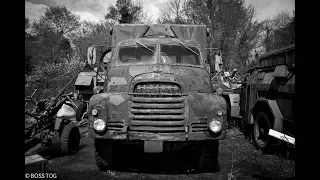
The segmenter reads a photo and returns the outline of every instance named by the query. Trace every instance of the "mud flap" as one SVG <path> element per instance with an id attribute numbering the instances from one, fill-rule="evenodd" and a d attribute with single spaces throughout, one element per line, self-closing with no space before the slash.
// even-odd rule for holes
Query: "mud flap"
<path id="1" fill-rule="evenodd" d="M 163 141 L 149 141 L 145 140 L 144 143 L 144 152 L 147 153 L 159 153 L 163 152 Z"/>

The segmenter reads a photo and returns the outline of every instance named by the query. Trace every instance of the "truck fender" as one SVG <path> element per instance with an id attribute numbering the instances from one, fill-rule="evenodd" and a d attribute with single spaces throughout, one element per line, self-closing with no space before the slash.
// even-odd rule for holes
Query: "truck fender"
<path id="1" fill-rule="evenodd" d="M 259 106 L 263 105 L 263 104 L 268 106 L 268 108 L 272 114 L 273 118 L 273 129 L 277 131 L 282 132 L 283 126 L 283 119 L 284 119 L 276 101 L 277 100 L 271 100 L 267 99 L 259 98 L 254 105 L 252 111 L 253 113 L 256 110 L 256 112 L 260 110 L 257 110 L 259 107 Z M 254 119 L 252 118 L 251 118 L 252 120 Z"/>

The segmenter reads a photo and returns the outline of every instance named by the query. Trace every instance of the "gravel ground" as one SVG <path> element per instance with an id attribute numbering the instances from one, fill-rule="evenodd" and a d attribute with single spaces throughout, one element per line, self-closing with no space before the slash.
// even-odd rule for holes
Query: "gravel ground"
<path id="1" fill-rule="evenodd" d="M 295 176 L 294 167 L 295 167 L 294 160 L 286 159 L 282 156 L 271 154 L 265 154 L 257 150 L 253 146 L 238 129 L 234 128 L 228 129 L 227 138 L 220 142 L 219 158 L 220 172 L 193 171 L 188 173 L 184 171 L 179 171 L 180 167 L 189 165 L 187 161 L 177 161 L 177 157 L 166 157 L 162 156 L 152 157 L 148 156 L 140 157 L 136 157 L 133 153 L 132 158 L 136 158 L 139 162 L 150 168 L 134 168 L 134 163 L 133 164 L 134 171 L 131 167 L 127 167 L 128 162 L 136 162 L 134 159 L 126 159 L 121 162 L 124 168 L 105 172 L 100 172 L 95 163 L 94 152 L 93 139 L 84 136 L 81 140 L 80 147 L 80 151 L 73 155 L 67 156 L 54 157 L 47 151 L 40 154 L 48 159 L 50 171 L 56 173 L 60 179 L 69 180 L 75 180 L 106 179 L 123 180 L 130 179 L 143 180 L 147 179 L 154 180 L 170 179 L 177 180 L 197 180 L 215 179 L 222 180 L 229 180 L 271 179 L 290 179 Z M 163 172 L 150 170 L 153 169 L 162 169 L 170 166 L 170 171 Z M 186 160 L 190 158 L 182 158 Z"/>

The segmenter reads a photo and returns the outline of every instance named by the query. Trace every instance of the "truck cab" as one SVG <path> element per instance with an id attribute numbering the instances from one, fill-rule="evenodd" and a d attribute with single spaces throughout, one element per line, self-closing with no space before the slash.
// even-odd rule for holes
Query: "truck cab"
<path id="1" fill-rule="evenodd" d="M 89 136 L 94 139 L 97 165 L 100 169 L 108 169 L 112 162 L 110 155 L 114 148 L 115 142 L 120 142 L 128 146 L 135 144 L 141 146 L 144 153 L 156 153 L 169 152 L 189 146 L 198 146 L 201 154 L 203 147 L 212 152 L 212 158 L 207 159 L 212 163 L 214 168 L 218 167 L 217 159 L 220 140 L 226 139 L 226 131 L 227 105 L 224 98 L 214 90 L 210 79 L 210 75 L 206 64 L 207 60 L 207 28 L 203 25 L 158 25 L 117 24 L 111 29 L 112 39 L 112 46 L 110 64 L 104 83 L 103 92 L 92 96 L 89 102 L 88 112 L 90 124 Z"/>

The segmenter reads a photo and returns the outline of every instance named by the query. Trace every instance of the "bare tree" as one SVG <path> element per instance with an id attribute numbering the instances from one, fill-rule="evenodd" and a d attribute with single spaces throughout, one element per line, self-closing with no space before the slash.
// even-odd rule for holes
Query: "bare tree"
<path id="1" fill-rule="evenodd" d="M 143 7 L 141 3 L 139 2 L 134 2 L 131 0 L 117 0 L 115 5 L 110 5 L 108 9 L 108 13 L 105 15 L 105 19 L 110 21 L 114 23 L 141 23 L 141 18 L 144 18 L 145 14 L 143 14 Z"/>
<path id="2" fill-rule="evenodd" d="M 39 52 L 37 56 L 41 56 L 38 58 L 45 62 L 52 62 L 56 63 L 60 62 L 65 58 L 69 60 L 71 56 L 72 51 L 70 43 L 67 38 L 73 31 L 79 27 L 79 21 L 80 17 L 74 14 L 68 9 L 64 6 L 52 6 L 47 8 L 44 15 L 40 17 L 38 21 L 33 22 L 32 29 L 35 34 L 36 34 L 38 41 L 41 45 L 37 48 Z"/>
<path id="3" fill-rule="evenodd" d="M 282 11 L 276 15 L 271 19 L 264 20 L 262 23 L 263 23 L 261 31 L 263 33 L 261 33 L 263 37 L 263 43 L 266 50 L 267 53 L 271 50 L 276 49 L 294 42 L 294 34 L 295 36 L 294 29 L 294 25 L 295 21 L 294 20 L 294 15 L 292 18 L 288 12 Z"/>
<path id="4" fill-rule="evenodd" d="M 167 5 L 166 9 L 161 10 L 160 16 L 157 21 L 159 22 L 157 23 L 168 24 L 182 24 L 186 23 L 185 19 L 184 8 L 185 0 L 170 0 L 167 4 Z"/>

